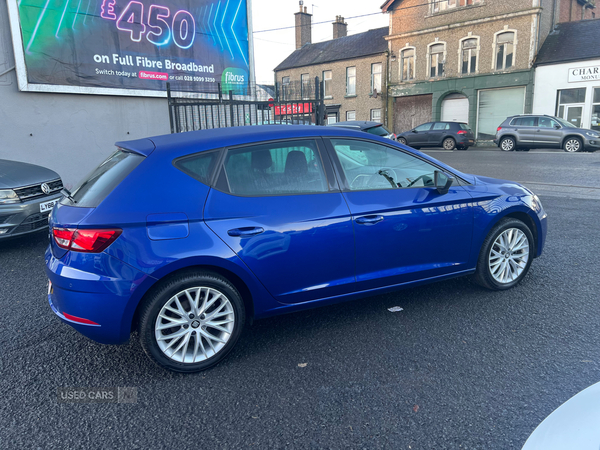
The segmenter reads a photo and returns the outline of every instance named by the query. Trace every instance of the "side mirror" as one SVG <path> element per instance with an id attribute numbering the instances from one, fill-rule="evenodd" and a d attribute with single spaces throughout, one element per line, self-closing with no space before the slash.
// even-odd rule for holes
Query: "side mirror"
<path id="1" fill-rule="evenodd" d="M 419 132 L 415 129 L 412 129 L 411 132 L 413 133 L 417 133 Z"/>
<path id="2" fill-rule="evenodd" d="M 443 172 L 435 170 L 434 175 L 434 184 L 437 190 L 440 195 L 444 195 L 448 193 L 451 186 L 454 181 L 454 178 L 449 176 Z"/>
<path id="3" fill-rule="evenodd" d="M 559 129 L 563 128 L 559 125 L 555 125 L 555 129 L 559 130 Z"/>

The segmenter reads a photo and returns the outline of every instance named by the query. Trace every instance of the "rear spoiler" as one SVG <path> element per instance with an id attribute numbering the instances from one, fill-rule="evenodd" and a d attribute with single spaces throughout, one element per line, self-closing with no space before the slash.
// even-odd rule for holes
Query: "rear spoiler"
<path id="1" fill-rule="evenodd" d="M 138 154 L 145 157 L 149 156 L 155 149 L 156 147 L 153 141 L 146 138 L 137 140 L 125 141 L 116 142 L 115 145 L 121 149 L 127 151 Z"/>

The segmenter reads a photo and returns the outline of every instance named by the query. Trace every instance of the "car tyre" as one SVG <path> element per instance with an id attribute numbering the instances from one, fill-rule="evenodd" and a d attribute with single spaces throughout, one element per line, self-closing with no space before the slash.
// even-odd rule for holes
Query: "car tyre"
<path id="1" fill-rule="evenodd" d="M 571 137 L 567 139 L 566 139 L 563 145 L 563 150 L 566 152 L 574 153 L 575 152 L 579 152 L 583 150 L 583 145 L 582 140 L 576 137 Z"/>
<path id="2" fill-rule="evenodd" d="M 454 150 L 456 147 L 456 142 L 453 138 L 449 137 L 448 137 L 444 139 L 442 143 L 442 147 L 446 150 Z"/>
<path id="3" fill-rule="evenodd" d="M 464 151 L 468 150 L 469 147 L 467 146 L 457 146 L 456 149 L 459 150 Z"/>
<path id="4" fill-rule="evenodd" d="M 499 146 L 502 151 L 506 151 L 506 152 L 510 151 L 514 151 L 516 148 L 516 143 L 513 137 L 505 137 L 500 141 L 500 145 Z"/>
<path id="5" fill-rule="evenodd" d="M 213 272 L 186 272 L 170 279 L 153 291 L 149 297 L 145 299 L 141 311 L 138 329 L 142 348 L 152 361 L 162 367 L 173 371 L 186 373 L 197 372 L 210 368 L 221 362 L 238 341 L 245 322 L 245 310 L 242 298 L 236 288 L 225 278 Z"/>
<path id="6" fill-rule="evenodd" d="M 398 142 L 403 145 L 408 145 L 407 142 L 407 140 L 403 137 L 399 137 L 397 138 L 397 142 Z"/>
<path id="7" fill-rule="evenodd" d="M 483 287 L 492 290 L 504 290 L 512 288 L 522 280 L 529 271 L 534 255 L 535 248 L 533 234 L 526 224 L 516 218 L 505 218 L 496 224 L 489 233 L 482 245 L 479 256 L 476 270 L 473 281 Z"/>

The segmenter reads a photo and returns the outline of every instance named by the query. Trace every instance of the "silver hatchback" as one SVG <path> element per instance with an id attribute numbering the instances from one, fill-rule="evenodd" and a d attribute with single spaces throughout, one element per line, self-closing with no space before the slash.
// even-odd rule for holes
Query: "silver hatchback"
<path id="1" fill-rule="evenodd" d="M 522 115 L 509 117 L 498 127 L 494 142 L 502 151 L 525 150 L 536 148 L 562 148 L 565 152 L 595 151 L 600 149 L 600 132 L 593 130 L 578 128 L 566 121 L 552 116 L 540 115 Z"/>
<path id="2" fill-rule="evenodd" d="M 49 169 L 36 165 L 20 162 L 0 159 L 0 239 L 21 235 L 45 229 L 48 224 L 48 217 L 53 207 L 60 199 L 63 186 L 62 180 L 57 173 Z"/>

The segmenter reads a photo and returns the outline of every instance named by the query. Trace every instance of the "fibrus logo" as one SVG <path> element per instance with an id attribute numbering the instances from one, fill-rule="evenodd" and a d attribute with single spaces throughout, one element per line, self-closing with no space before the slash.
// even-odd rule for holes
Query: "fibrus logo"
<path id="1" fill-rule="evenodd" d="M 241 94 L 245 93 L 247 89 L 248 79 L 248 74 L 245 70 L 238 68 L 231 68 L 231 67 L 224 70 L 221 80 L 222 88 L 225 93 L 232 91 L 237 94 Z"/>

